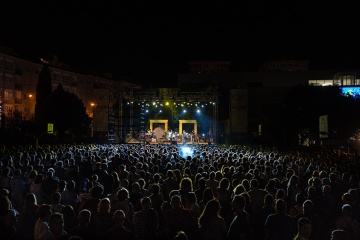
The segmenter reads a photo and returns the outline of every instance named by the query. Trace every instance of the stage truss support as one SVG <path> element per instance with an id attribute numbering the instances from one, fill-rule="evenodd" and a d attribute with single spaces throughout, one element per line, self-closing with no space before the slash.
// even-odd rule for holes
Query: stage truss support
<path id="1" fill-rule="evenodd" d="M 211 129 L 213 136 L 214 142 L 217 142 L 218 138 L 218 89 L 213 87 L 212 88 L 204 91 L 194 92 L 183 92 L 178 89 L 168 88 L 161 88 L 153 91 L 143 90 L 132 90 L 124 91 L 117 96 L 121 96 L 122 100 L 118 99 L 118 110 L 114 121 L 116 125 L 115 127 L 117 136 L 120 142 L 129 142 L 125 140 L 129 137 L 129 131 L 131 140 L 136 135 L 140 136 L 140 143 L 145 145 L 145 137 L 144 137 L 146 129 L 145 116 L 145 104 L 149 102 L 166 102 L 166 101 L 179 103 L 186 102 L 206 102 L 213 105 L 212 108 L 212 120 Z M 130 105 L 130 109 L 126 110 L 125 111 L 126 105 Z M 141 108 L 135 111 L 134 107 Z"/>

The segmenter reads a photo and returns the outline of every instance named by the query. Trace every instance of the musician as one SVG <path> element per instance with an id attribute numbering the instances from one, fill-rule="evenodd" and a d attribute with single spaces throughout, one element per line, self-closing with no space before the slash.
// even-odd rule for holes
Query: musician
<path id="1" fill-rule="evenodd" d="M 173 133 L 171 129 L 169 127 L 167 134 L 167 136 L 168 140 L 172 141 L 173 139 Z"/>
<path id="2" fill-rule="evenodd" d="M 210 128 L 207 134 L 208 142 L 210 142 L 208 143 L 213 142 L 213 136 L 212 131 Z"/>
<path id="3" fill-rule="evenodd" d="M 183 129 L 183 142 L 185 145 L 188 139 L 188 134 L 185 129 L 184 131 Z"/>
<path id="4" fill-rule="evenodd" d="M 190 138 L 191 136 L 191 142 L 196 142 L 197 140 L 196 139 L 196 135 L 194 130 L 192 130 L 191 133 Z"/>

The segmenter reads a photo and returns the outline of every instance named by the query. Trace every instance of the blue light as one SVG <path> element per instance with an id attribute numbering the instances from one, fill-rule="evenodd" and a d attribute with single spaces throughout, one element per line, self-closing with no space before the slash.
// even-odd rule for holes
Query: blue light
<path id="1" fill-rule="evenodd" d="M 182 146 L 181 148 L 180 146 L 180 151 L 179 153 L 181 157 L 185 158 L 189 157 L 187 156 L 193 157 L 193 152 L 191 148 L 187 146 Z"/>

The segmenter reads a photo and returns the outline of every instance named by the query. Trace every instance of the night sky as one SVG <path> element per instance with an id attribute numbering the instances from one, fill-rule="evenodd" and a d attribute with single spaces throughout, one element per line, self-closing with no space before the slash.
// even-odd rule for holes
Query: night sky
<path id="1" fill-rule="evenodd" d="M 132 78 L 133 82 L 150 86 L 176 85 L 177 74 L 187 72 L 187 62 L 193 60 L 231 60 L 231 71 L 256 71 L 264 60 L 277 59 L 309 59 L 311 69 L 352 68 L 359 68 L 360 60 L 360 41 L 359 37 L 360 21 L 358 6 L 354 4 L 330 5 L 326 2 L 316 4 L 311 1 L 298 0 L 286 1 L 267 1 L 263 3 L 254 0 L 238 1 L 222 1 L 212 5 L 208 2 L 188 4 L 172 1 L 163 5 L 137 1 L 4 1 L 0 7 L 0 44 L 13 48 L 22 54 L 37 55 L 57 55 L 62 62 L 84 69 L 94 69 Z"/>

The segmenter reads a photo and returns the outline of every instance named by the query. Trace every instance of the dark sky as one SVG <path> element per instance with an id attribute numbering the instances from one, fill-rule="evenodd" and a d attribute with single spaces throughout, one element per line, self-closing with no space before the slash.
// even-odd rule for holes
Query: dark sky
<path id="1" fill-rule="evenodd" d="M 186 4 L 182 1 L 170 1 L 169 4 L 156 5 L 147 1 L 90 1 L 14 1 L 3 2 L 0 7 L 0 44 L 11 47 L 22 53 L 57 55 L 62 62 L 86 68 L 97 69 L 132 78 L 134 82 L 156 86 L 166 82 L 176 83 L 178 72 L 187 72 L 187 62 L 191 60 L 228 60 L 232 62 L 231 71 L 255 71 L 266 59 L 309 59 L 311 68 L 315 69 L 341 67 L 358 69 L 360 49 L 359 29 L 360 25 L 358 6 L 354 4 L 330 5 L 326 2 L 314 4 L 304 0 L 278 1 L 265 1 L 261 3 L 255 0 L 223 1 L 213 4 L 207 2 Z"/>

